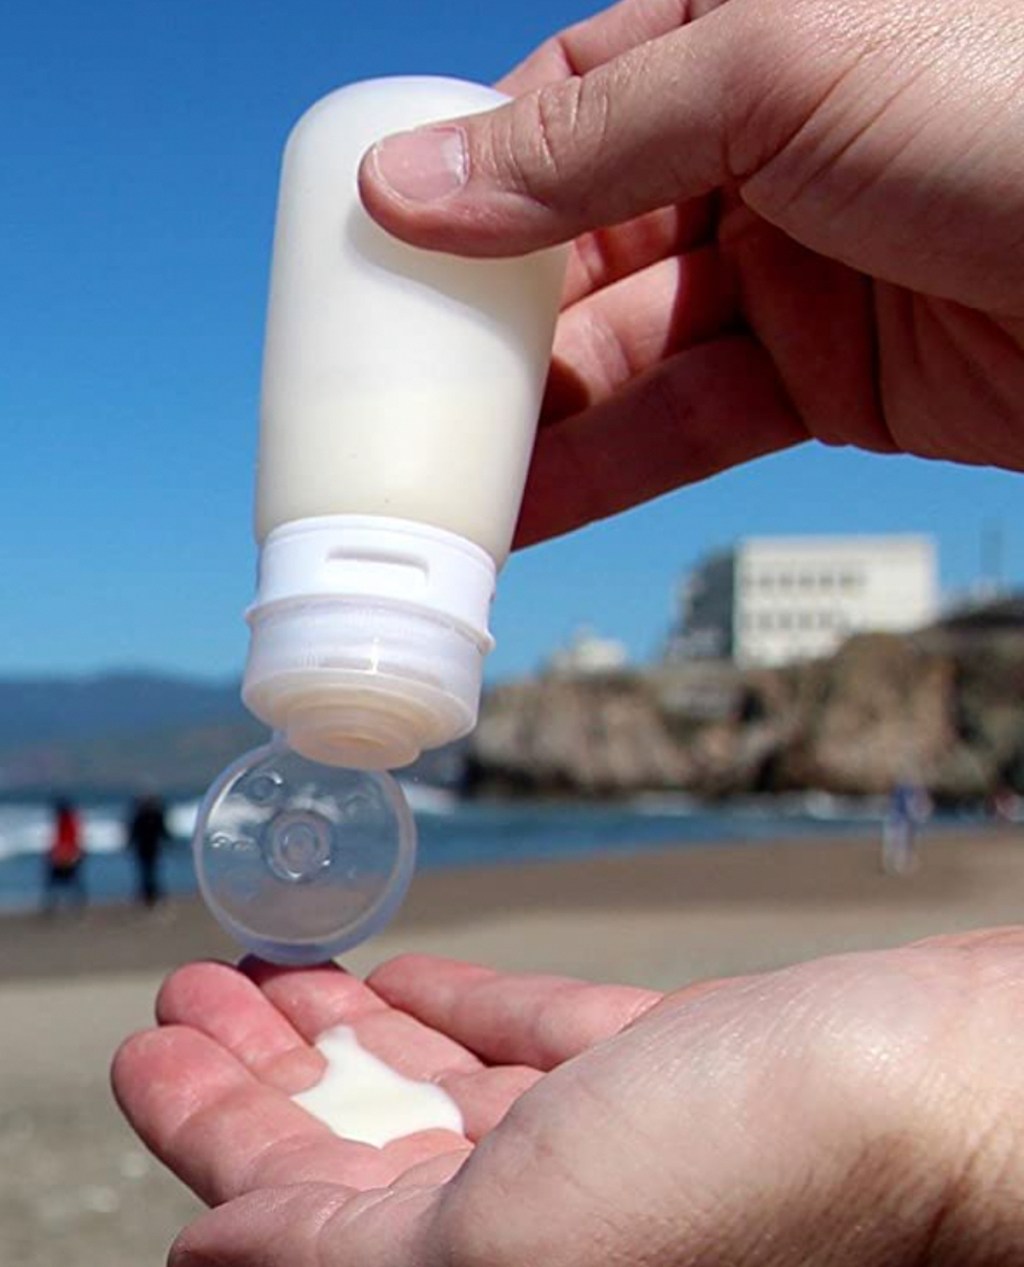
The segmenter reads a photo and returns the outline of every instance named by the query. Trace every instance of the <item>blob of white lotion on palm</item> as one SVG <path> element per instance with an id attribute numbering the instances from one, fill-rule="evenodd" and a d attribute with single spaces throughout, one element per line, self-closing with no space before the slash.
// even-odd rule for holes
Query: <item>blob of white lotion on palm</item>
<path id="1" fill-rule="evenodd" d="M 339 1025 L 321 1035 L 315 1045 L 327 1062 L 323 1076 L 312 1088 L 291 1098 L 342 1138 L 381 1147 L 404 1136 L 430 1129 L 444 1129 L 461 1133 L 463 1128 L 461 1113 L 453 1100 L 440 1086 L 407 1078 L 361 1047 L 351 1028 Z"/>

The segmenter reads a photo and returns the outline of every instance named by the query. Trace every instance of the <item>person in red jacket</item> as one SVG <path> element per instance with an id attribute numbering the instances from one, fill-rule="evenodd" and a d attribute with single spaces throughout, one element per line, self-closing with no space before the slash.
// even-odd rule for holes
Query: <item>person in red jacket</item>
<path id="1" fill-rule="evenodd" d="M 73 894 L 74 898 L 79 905 L 84 905 L 86 900 L 83 865 L 84 861 L 81 820 L 76 808 L 67 799 L 58 799 L 54 805 L 53 833 L 47 854 L 44 905 L 44 910 L 48 913 L 55 910 L 60 891 L 65 890 Z"/>

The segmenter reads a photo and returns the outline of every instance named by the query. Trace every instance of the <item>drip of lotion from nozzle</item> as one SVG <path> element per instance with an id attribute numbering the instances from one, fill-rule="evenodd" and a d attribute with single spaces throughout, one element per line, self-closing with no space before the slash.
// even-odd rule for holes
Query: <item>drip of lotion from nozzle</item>
<path id="1" fill-rule="evenodd" d="M 445 1129 L 462 1134 L 463 1124 L 459 1108 L 443 1089 L 431 1083 L 406 1078 L 360 1046 L 352 1030 L 346 1026 L 339 1026 L 322 1034 L 315 1044 L 327 1062 L 324 1074 L 315 1086 L 291 1099 L 341 1137 L 379 1147 L 410 1134 L 430 1129 Z"/>

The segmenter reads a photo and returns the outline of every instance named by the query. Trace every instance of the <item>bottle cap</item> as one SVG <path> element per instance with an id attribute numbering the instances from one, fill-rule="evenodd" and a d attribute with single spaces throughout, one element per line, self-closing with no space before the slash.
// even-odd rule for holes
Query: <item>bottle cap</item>
<path id="1" fill-rule="evenodd" d="M 239 757 L 211 786 L 200 809 L 193 844 L 199 886 L 208 907 L 227 932 L 260 958 L 280 964 L 310 964 L 325 961 L 372 936 L 392 918 L 404 897 L 415 866 L 416 826 L 400 786 L 389 774 L 319 765 L 296 754 L 277 736 L 274 741 Z"/>
<path id="2" fill-rule="evenodd" d="M 484 658 L 494 644 L 487 627 L 496 569 L 489 555 L 470 541 L 440 528 L 382 516 L 339 515 L 310 518 L 287 523 L 270 533 L 261 548 L 258 594 L 247 615 L 252 635 L 242 691 L 245 704 L 261 720 L 284 735 L 290 747 L 314 761 L 369 770 L 384 770 L 408 764 L 423 751 L 461 737 L 476 725 Z"/>

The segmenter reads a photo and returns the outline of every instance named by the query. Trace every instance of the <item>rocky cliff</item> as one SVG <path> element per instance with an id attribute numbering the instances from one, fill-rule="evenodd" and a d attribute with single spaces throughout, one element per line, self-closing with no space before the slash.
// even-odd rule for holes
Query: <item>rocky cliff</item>
<path id="1" fill-rule="evenodd" d="M 743 671 L 727 664 L 696 663 L 636 672 L 571 677 L 558 675 L 502 686 L 487 696 L 469 755 L 469 784 L 492 791 L 604 796 L 646 791 L 683 790 L 704 796 L 817 789 L 843 794 L 882 794 L 901 778 L 921 782 L 940 800 L 959 801 L 984 797 L 1002 785 L 1024 792 L 1024 630 L 959 631 L 946 628 L 908 636 L 875 635 L 852 638 L 832 659 L 772 670 Z"/>

